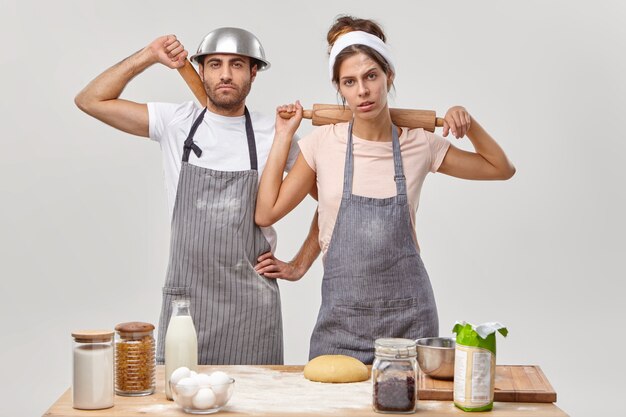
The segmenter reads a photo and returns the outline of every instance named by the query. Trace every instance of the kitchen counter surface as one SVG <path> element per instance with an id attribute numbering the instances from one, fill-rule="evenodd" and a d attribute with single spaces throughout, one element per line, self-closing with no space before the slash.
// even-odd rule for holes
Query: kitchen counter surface
<path id="1" fill-rule="evenodd" d="M 303 366 L 200 366 L 198 371 L 209 373 L 219 369 L 226 372 L 236 380 L 233 395 L 227 406 L 216 414 L 232 417 L 247 416 L 279 416 L 283 417 L 302 416 L 382 416 L 371 409 L 371 398 L 372 392 L 371 381 L 347 384 L 325 384 L 308 381 L 302 375 Z M 178 416 L 189 415 L 173 402 L 166 399 L 164 393 L 164 366 L 157 366 L 157 392 L 153 395 L 141 397 L 115 397 L 115 406 L 109 409 L 84 411 L 72 408 L 71 388 L 67 390 L 50 408 L 43 416 L 66 417 L 87 416 L 94 417 L 117 416 Z M 491 417 L 527 417 L 531 416 L 544 417 L 567 417 L 567 414 L 552 403 L 495 402 L 493 411 L 487 414 Z M 451 401 L 419 400 L 417 413 L 422 415 L 443 416 L 451 416 L 470 415 L 456 408 Z"/>

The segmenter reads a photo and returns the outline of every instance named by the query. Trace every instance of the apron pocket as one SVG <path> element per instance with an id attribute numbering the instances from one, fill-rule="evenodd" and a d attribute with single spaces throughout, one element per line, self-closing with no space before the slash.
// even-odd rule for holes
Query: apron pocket
<path id="1" fill-rule="evenodd" d="M 165 286 L 163 289 L 163 302 L 161 312 L 161 318 L 160 323 L 164 334 L 169 323 L 172 312 L 172 302 L 176 300 L 185 299 L 190 299 L 190 310 L 193 317 L 194 313 L 194 303 L 191 297 L 191 291 L 190 287 L 175 287 Z"/>
<path id="2" fill-rule="evenodd" d="M 360 309 L 380 309 L 384 310 L 393 309 L 399 309 L 414 306 L 418 304 L 418 297 L 408 297 L 410 298 L 390 299 L 360 300 L 356 301 L 345 299 L 347 300 L 337 300 L 335 304 L 337 306 L 359 310 Z"/>
<path id="3" fill-rule="evenodd" d="M 413 338 L 412 334 L 419 325 L 418 308 L 418 298 L 361 301 L 357 303 L 340 303 L 330 307 L 326 325 L 327 334 L 334 339 L 335 344 L 338 348 L 356 351 L 373 352 L 375 339 L 385 337 Z"/>
<path id="4" fill-rule="evenodd" d="M 186 298 L 182 296 L 189 296 L 190 292 L 190 288 L 188 287 L 169 287 L 165 286 L 167 287 L 163 287 L 163 295 L 166 296 L 172 296 L 172 299 L 169 301 L 177 300 L 175 299 Z"/>

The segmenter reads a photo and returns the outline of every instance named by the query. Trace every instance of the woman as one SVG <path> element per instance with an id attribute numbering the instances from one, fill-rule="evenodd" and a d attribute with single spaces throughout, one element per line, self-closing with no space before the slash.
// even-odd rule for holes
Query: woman
<path id="1" fill-rule="evenodd" d="M 446 140 L 422 129 L 410 129 L 393 126 L 386 98 L 395 78 L 395 66 L 382 29 L 370 20 L 340 17 L 328 32 L 330 77 L 342 98 L 353 113 L 353 122 L 319 127 L 299 142 L 301 152 L 293 168 L 283 181 L 282 175 L 291 139 L 303 117 L 300 102 L 278 107 L 277 112 L 292 112 L 294 116 L 287 120 L 277 117 L 275 139 L 259 188 L 255 219 L 260 226 L 271 225 L 292 210 L 316 184 L 318 188 L 320 244 L 324 257 L 324 276 L 322 284 L 322 304 L 311 339 L 310 358 L 325 354 L 346 354 L 367 363 L 373 362 L 373 341 L 380 337 L 420 338 L 438 335 L 438 317 L 430 281 L 419 254 L 415 230 L 415 216 L 422 184 L 427 172 L 439 172 L 459 178 L 479 180 L 509 179 L 515 171 L 502 149 L 463 107 L 457 106 L 450 108 L 444 118 L 443 137 L 451 132 L 457 139 L 467 135 L 476 152 L 467 152 L 454 147 Z"/>

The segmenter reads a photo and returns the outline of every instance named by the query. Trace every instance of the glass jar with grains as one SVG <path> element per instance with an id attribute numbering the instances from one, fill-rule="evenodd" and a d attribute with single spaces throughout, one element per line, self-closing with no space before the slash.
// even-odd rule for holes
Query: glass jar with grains
<path id="1" fill-rule="evenodd" d="M 139 322 L 120 323 L 115 327 L 116 333 L 115 351 L 116 369 L 115 388 L 116 394 L 124 396 L 138 396 L 149 395 L 155 392 L 155 341 L 153 336 L 154 324 Z"/>
<path id="2" fill-rule="evenodd" d="M 414 340 L 394 338 L 384 338 L 375 340 L 375 358 L 372 368 L 373 396 L 373 411 L 384 413 L 414 413 L 417 405 L 417 374 L 416 345 Z"/>

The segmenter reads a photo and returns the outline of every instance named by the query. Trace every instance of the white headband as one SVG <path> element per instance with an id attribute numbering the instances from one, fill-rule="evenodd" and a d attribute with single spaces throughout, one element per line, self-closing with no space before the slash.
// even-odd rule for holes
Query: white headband
<path id="1" fill-rule="evenodd" d="M 352 45 L 364 45 L 370 47 L 379 53 L 387 62 L 391 70 L 395 73 L 395 67 L 390 48 L 379 37 L 363 31 L 351 31 L 341 36 L 332 46 L 329 58 L 329 75 L 332 82 L 333 76 L 333 69 L 337 55 L 346 48 Z"/>

